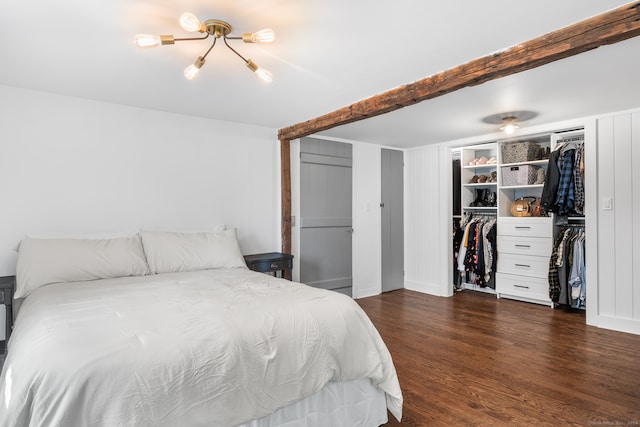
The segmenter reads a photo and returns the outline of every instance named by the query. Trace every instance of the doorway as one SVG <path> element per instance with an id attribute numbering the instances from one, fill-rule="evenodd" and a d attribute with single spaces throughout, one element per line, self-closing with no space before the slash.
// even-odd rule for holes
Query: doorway
<path id="1" fill-rule="evenodd" d="M 300 281 L 311 286 L 337 291 L 352 296 L 352 146 L 348 144 L 303 137 L 300 141 Z"/>

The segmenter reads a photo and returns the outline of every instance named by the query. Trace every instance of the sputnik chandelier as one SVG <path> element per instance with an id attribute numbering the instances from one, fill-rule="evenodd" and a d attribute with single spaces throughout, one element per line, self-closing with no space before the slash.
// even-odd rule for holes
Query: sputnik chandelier
<path id="1" fill-rule="evenodd" d="M 194 79 L 204 64 L 207 56 L 215 46 L 217 41 L 221 38 L 226 46 L 234 53 L 245 62 L 246 66 L 264 81 L 268 82 L 272 82 L 272 74 L 267 70 L 258 66 L 251 59 L 247 59 L 229 45 L 228 40 L 241 40 L 246 43 L 266 43 L 275 41 L 275 35 L 272 29 L 264 29 L 254 33 L 246 33 L 241 36 L 236 37 L 229 36 L 232 30 L 231 25 L 225 21 L 214 19 L 205 20 L 203 24 L 193 13 L 186 12 L 181 15 L 180 20 L 181 27 L 186 31 L 191 32 L 199 32 L 205 35 L 201 37 L 177 38 L 172 35 L 156 35 L 138 34 L 135 39 L 136 45 L 141 48 L 149 48 L 161 45 L 173 45 L 177 41 L 183 41 L 204 40 L 212 36 L 214 37 L 213 42 L 207 51 L 203 55 L 198 57 L 193 64 L 187 67 L 184 71 L 185 77 L 190 80 Z"/>

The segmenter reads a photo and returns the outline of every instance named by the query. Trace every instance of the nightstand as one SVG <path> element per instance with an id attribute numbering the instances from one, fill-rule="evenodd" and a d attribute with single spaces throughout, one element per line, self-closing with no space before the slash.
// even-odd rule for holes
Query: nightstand
<path id="1" fill-rule="evenodd" d="M 280 272 L 280 276 L 291 281 L 291 277 L 293 265 L 293 255 L 276 252 L 267 253 L 245 255 L 244 258 L 248 268 L 254 271 L 265 273 L 273 273 L 277 276 L 277 272 Z"/>
<path id="2" fill-rule="evenodd" d="M 6 344 L 11 332 L 13 324 L 12 305 L 13 294 L 15 283 L 15 276 L 6 276 L 4 277 L 0 277 L 0 315 L 2 316 L 0 319 L 0 354 L 4 354 L 6 350 Z"/>

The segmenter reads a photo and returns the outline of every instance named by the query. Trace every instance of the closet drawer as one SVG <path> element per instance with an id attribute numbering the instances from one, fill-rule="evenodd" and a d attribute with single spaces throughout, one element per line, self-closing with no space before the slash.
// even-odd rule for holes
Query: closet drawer
<path id="1" fill-rule="evenodd" d="M 549 237 L 553 237 L 552 222 L 550 217 L 536 218 L 529 217 L 525 218 L 502 217 L 498 219 L 497 235 L 514 236 Z"/>
<path id="2" fill-rule="evenodd" d="M 496 293 L 509 295 L 537 300 L 547 302 L 551 302 L 549 295 L 549 287 L 547 279 L 507 274 L 500 273 L 496 273 Z"/>
<path id="3" fill-rule="evenodd" d="M 548 279 L 548 266 L 551 255 L 544 257 L 503 253 L 499 251 L 498 256 L 497 271 L 503 273 L 543 278 Z"/>
<path id="4" fill-rule="evenodd" d="M 497 247 L 500 253 L 504 253 L 539 256 L 544 256 L 548 257 L 551 255 L 553 243 L 551 237 L 532 237 L 504 236 L 501 235 L 497 237 Z"/>

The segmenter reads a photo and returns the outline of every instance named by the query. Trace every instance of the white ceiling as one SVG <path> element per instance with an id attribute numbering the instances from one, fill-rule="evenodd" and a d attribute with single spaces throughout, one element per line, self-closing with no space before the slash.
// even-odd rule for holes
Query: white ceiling
<path id="1" fill-rule="evenodd" d="M 441 1 L 399 0 L 392 2 L 376 0 L 240 0 L 236 1 L 210 0 L 160 1 L 124 0 L 94 1 L 68 0 L 25 0 L 0 2 L 0 84 L 146 108 L 269 127 L 275 130 L 322 115 L 357 101 L 475 59 L 627 3 L 613 0 L 540 0 L 536 1 L 490 0 Z M 482 122 L 482 117 L 506 111 L 531 110 L 539 114 L 526 125 L 535 125 L 640 106 L 640 85 L 637 81 L 640 69 L 640 36 L 519 74 L 466 89 L 395 112 L 327 131 L 323 135 L 400 147 L 411 147 L 493 132 L 496 127 Z M 136 33 L 190 35 L 182 31 L 176 19 L 186 10 L 203 19 L 226 19 L 234 27 L 233 36 L 267 27 L 274 28 L 278 40 L 271 45 L 232 44 L 238 51 L 273 73 L 274 81 L 270 86 L 258 80 L 233 53 L 220 44 L 215 47 L 196 80 L 186 81 L 182 70 L 209 47 L 209 41 L 184 42 L 142 51 L 131 43 Z"/>

